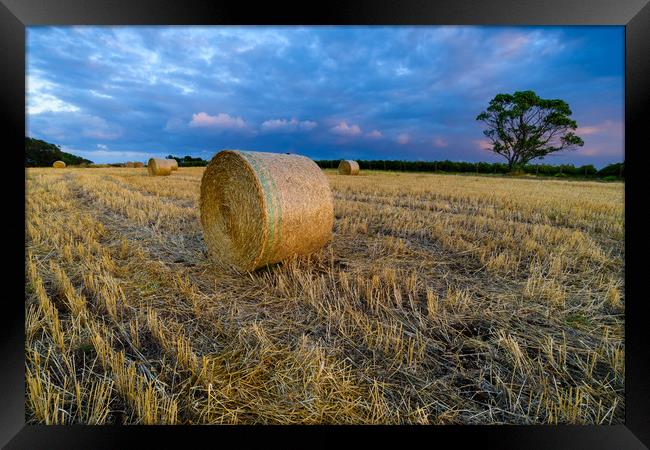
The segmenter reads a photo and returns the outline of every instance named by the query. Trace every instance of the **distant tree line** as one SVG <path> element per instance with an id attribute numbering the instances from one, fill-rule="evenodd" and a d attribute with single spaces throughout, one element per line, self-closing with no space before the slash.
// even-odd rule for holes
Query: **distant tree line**
<path id="1" fill-rule="evenodd" d="M 179 167 L 190 167 L 203 166 L 207 166 L 208 162 L 199 157 L 194 157 L 188 156 L 180 157 L 169 155 L 165 158 L 170 159 L 175 159 L 178 163 Z"/>
<path id="2" fill-rule="evenodd" d="M 508 164 L 502 163 L 439 161 L 364 160 L 357 160 L 362 170 L 377 170 L 423 172 L 471 173 L 486 174 L 506 174 L 510 172 Z M 572 165 L 524 164 L 517 169 L 524 173 L 546 176 L 567 177 L 579 177 L 613 179 L 624 179 L 624 163 L 615 163 L 598 170 L 592 165 L 577 166 Z M 62 151 L 59 146 L 41 140 L 25 137 L 25 167 L 50 167 L 57 160 L 63 161 L 68 165 L 77 165 L 86 166 L 94 162 Z M 186 167 L 207 166 L 208 161 L 198 157 L 186 156 L 182 157 L 167 155 L 167 159 L 176 159 L 180 167 Z M 314 161 L 322 168 L 337 168 L 340 162 L 340 158 L 335 160 L 320 160 Z M 123 163 L 107 164 L 116 167 L 125 165 Z"/>
<path id="3" fill-rule="evenodd" d="M 446 160 L 442 161 L 410 161 L 388 160 L 356 160 L 362 170 L 377 170 L 423 172 L 477 173 L 482 174 L 506 174 L 511 172 L 507 163 L 466 162 L 458 162 Z M 610 165 L 598 170 L 592 165 L 575 166 L 570 164 L 555 165 L 541 164 L 527 164 L 519 167 L 523 173 L 546 176 L 569 177 L 609 177 L 624 178 L 624 162 Z M 337 168 L 340 160 L 317 160 L 316 163 L 322 168 Z"/>
<path id="4" fill-rule="evenodd" d="M 442 161 L 411 161 L 389 160 L 357 160 L 362 170 L 377 170 L 423 172 L 473 173 L 486 174 L 508 174 L 510 170 L 507 163 L 465 162 L 458 162 L 446 160 Z M 554 165 L 544 164 L 526 164 L 519 167 L 520 172 L 543 176 L 599 178 L 620 179 L 624 178 L 624 163 L 615 163 L 598 170 L 592 165 L 575 166 L 571 164 Z M 207 166 L 208 161 L 201 158 L 188 156 L 179 157 L 168 154 L 167 159 L 176 159 L 179 165 L 184 167 L 201 166 Z M 314 161 L 322 168 L 337 168 L 341 160 L 318 160 Z"/>
<path id="5" fill-rule="evenodd" d="M 52 144 L 41 140 L 25 137 L 25 167 L 51 167 L 55 161 L 60 160 L 66 163 L 66 165 L 71 165 L 92 164 L 92 161 L 80 157 L 66 152 L 63 152 L 58 145 Z"/>

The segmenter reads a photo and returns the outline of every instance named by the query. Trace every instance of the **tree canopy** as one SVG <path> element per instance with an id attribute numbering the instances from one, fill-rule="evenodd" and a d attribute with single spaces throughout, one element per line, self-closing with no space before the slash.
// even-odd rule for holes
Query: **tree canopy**
<path id="1" fill-rule="evenodd" d="M 92 161 L 80 157 L 66 152 L 61 151 L 60 146 L 41 140 L 25 137 L 25 167 L 50 167 L 55 161 L 60 160 L 66 163 L 66 165 L 92 164 Z"/>
<path id="2" fill-rule="evenodd" d="M 483 132 L 489 140 L 492 147 L 491 151 L 506 158 L 510 170 L 525 164 L 534 159 L 542 159 L 548 154 L 565 150 L 572 150 L 584 144 L 583 140 L 573 132 L 577 127 L 577 123 L 569 117 L 572 113 L 567 103 L 559 99 L 542 99 L 534 91 L 518 91 L 513 94 L 498 94 L 490 102 L 488 108 L 477 116 L 476 120 L 481 121 L 488 126 Z"/>
<path id="3" fill-rule="evenodd" d="M 167 157 L 167 159 L 175 159 L 179 166 L 186 167 L 207 166 L 209 161 L 204 160 L 199 157 L 194 157 L 187 155 L 183 157 L 174 156 L 170 154 Z"/>

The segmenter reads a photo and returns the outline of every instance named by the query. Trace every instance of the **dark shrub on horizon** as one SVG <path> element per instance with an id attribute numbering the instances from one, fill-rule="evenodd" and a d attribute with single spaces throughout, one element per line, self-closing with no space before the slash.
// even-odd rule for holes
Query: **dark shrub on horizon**
<path id="1" fill-rule="evenodd" d="M 474 173 L 483 174 L 509 174 L 507 163 L 469 162 L 457 162 L 448 160 L 438 161 L 410 161 L 388 160 L 357 160 L 361 170 L 378 170 L 424 172 Z M 528 164 L 520 167 L 521 173 L 543 176 L 564 176 L 588 178 L 600 177 L 603 170 L 599 171 L 592 165 L 585 165 L 577 167 L 571 164 L 554 165 L 544 164 Z M 341 159 L 334 160 L 318 160 L 314 161 L 322 168 L 337 168 Z"/>
<path id="2" fill-rule="evenodd" d="M 34 139 L 29 137 L 25 137 L 25 167 L 51 167 L 54 162 L 58 160 L 65 162 L 66 166 L 85 164 L 92 164 L 92 161 L 80 157 L 66 152 L 63 152 L 58 145 L 52 144 L 42 140 Z"/>
<path id="3" fill-rule="evenodd" d="M 624 178 L 624 162 L 620 163 L 617 163 L 606 166 L 598 171 L 597 175 L 600 177 L 611 177 L 611 176 L 619 178 Z"/>

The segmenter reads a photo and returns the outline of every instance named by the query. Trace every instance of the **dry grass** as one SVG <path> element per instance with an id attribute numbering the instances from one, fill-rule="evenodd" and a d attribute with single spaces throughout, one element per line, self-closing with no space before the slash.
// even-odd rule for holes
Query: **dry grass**
<path id="1" fill-rule="evenodd" d="M 201 168 L 187 168 L 170 177 L 146 177 L 140 169 L 102 169 L 67 171 L 29 168 L 26 172 L 26 398 L 28 423 L 424 423 L 443 424 L 622 423 L 624 419 L 624 253 L 623 188 L 622 184 L 367 172 L 356 178 L 327 174 L 334 196 L 334 240 L 318 253 L 240 277 L 220 272 L 211 263 L 203 240 L 198 209 Z"/>

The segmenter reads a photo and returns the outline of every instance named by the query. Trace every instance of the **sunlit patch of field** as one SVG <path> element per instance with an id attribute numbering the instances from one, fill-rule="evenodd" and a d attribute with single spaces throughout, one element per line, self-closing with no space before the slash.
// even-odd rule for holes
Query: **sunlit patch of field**
<path id="1" fill-rule="evenodd" d="M 355 178 L 327 172 L 335 203 L 334 239 L 321 252 L 242 276 L 218 272 L 208 260 L 199 220 L 198 198 L 202 168 L 183 168 L 169 177 L 147 177 L 145 169 L 27 169 L 26 173 L 26 398 L 28 423 L 426 423 L 443 424 L 622 423 L 624 419 L 624 211 L 623 184 L 422 174 L 367 172 Z"/>

